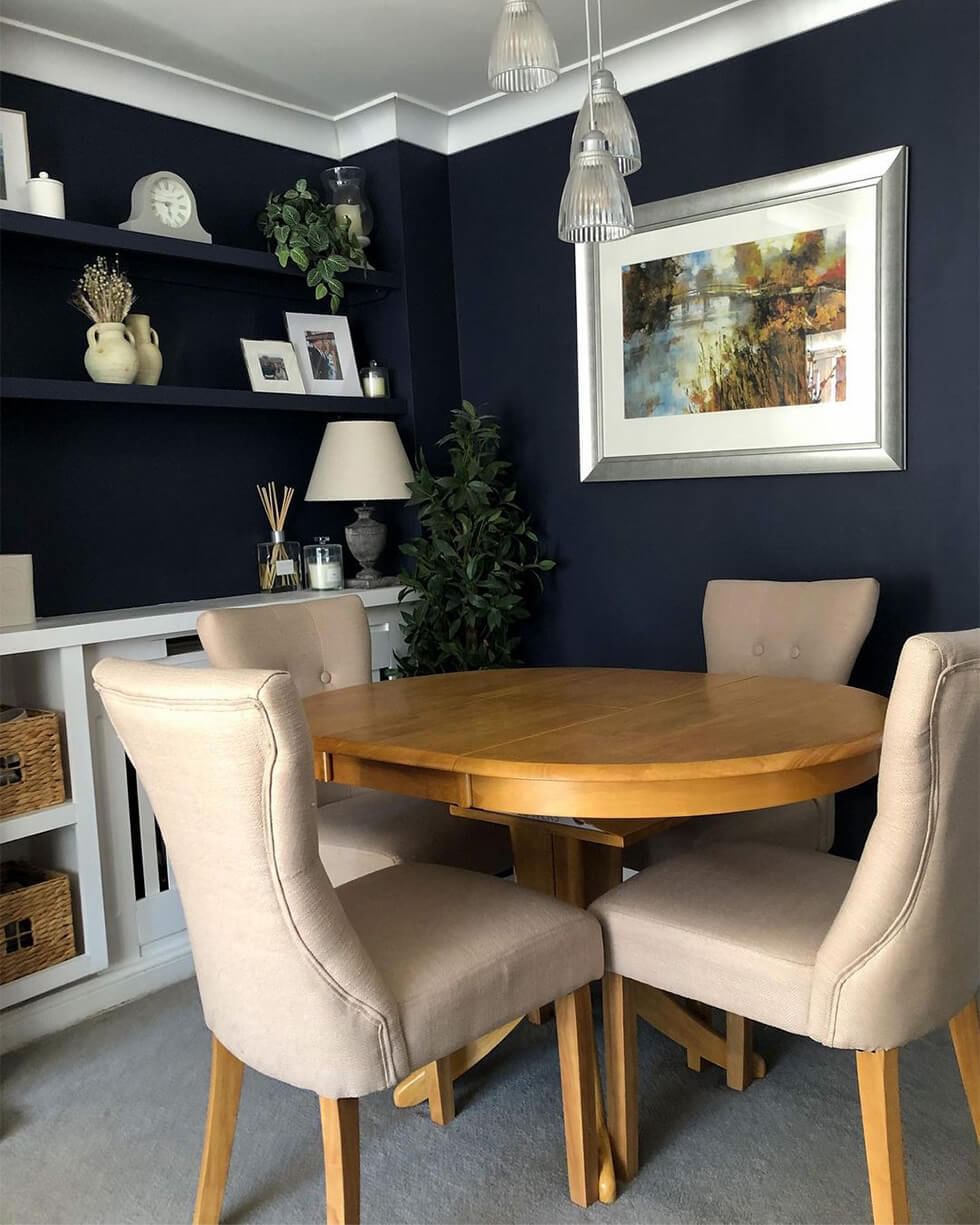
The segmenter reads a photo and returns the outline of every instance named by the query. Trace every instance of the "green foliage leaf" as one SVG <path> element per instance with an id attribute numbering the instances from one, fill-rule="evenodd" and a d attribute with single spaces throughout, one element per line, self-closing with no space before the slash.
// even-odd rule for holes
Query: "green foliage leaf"
<path id="1" fill-rule="evenodd" d="M 307 274 L 307 283 L 318 301 L 330 296 L 331 309 L 338 310 L 345 287 L 338 276 L 353 267 L 364 267 L 368 264 L 364 252 L 350 232 L 349 224 L 338 225 L 333 205 L 322 201 L 316 191 L 310 189 L 306 179 L 298 179 L 294 186 L 280 193 L 271 193 L 257 219 L 257 227 L 273 248 L 280 266 L 285 268 L 291 263 Z"/>

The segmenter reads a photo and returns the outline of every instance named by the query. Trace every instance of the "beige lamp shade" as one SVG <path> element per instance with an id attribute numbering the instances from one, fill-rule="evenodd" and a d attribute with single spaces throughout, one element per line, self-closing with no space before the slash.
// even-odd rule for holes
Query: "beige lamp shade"
<path id="1" fill-rule="evenodd" d="M 307 501 L 372 502 L 384 500 L 406 500 L 411 496 L 407 484 L 412 478 L 412 468 L 394 423 L 389 421 L 332 421 L 326 427 L 305 497 Z"/>

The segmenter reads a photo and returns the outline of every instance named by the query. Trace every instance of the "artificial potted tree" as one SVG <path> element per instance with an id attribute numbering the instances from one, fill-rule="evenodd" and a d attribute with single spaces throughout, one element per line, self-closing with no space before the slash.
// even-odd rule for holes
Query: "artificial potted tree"
<path id="1" fill-rule="evenodd" d="M 504 667 L 518 664 L 518 623 L 529 618 L 528 600 L 541 585 L 541 576 L 556 564 L 540 556 L 539 543 L 528 514 L 519 506 L 510 463 L 499 457 L 500 427 L 492 416 L 478 414 L 469 401 L 452 413 L 451 430 L 437 444 L 448 448 L 450 472 L 436 477 L 419 453 L 409 504 L 417 510 L 421 534 L 400 549 L 415 565 L 400 574 L 401 598 L 412 592 L 418 599 L 404 603 L 403 622 L 406 652 L 395 657 L 402 675 L 409 676 Z"/>

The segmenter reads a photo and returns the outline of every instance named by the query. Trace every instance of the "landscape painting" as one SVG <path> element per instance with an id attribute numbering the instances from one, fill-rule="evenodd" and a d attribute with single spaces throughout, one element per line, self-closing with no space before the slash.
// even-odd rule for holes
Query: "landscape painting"
<path id="1" fill-rule="evenodd" d="M 622 268 L 624 390 L 626 419 L 634 419 L 846 402 L 846 231 L 843 225 L 754 240 L 632 264 Z"/>

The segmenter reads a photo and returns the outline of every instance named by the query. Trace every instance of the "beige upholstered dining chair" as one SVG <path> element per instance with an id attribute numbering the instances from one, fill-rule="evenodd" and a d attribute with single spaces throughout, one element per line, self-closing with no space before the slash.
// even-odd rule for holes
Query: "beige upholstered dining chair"
<path id="1" fill-rule="evenodd" d="M 447 805 L 428 800 L 329 784 L 318 784 L 320 854 L 335 887 L 375 870 L 404 862 L 435 862 L 494 874 L 508 870 L 512 857 L 506 829 L 485 823 L 468 821 L 450 815 Z M 289 672 L 301 697 L 371 681 L 370 633 L 364 605 L 356 595 L 294 603 L 203 612 L 197 623 L 198 632 L 211 664 L 219 668 L 280 669 Z"/>
<path id="2" fill-rule="evenodd" d="M 898 1054 L 900 1046 L 949 1022 L 975 1127 L 980 1135 L 980 1034 L 974 993 L 978 985 L 980 806 L 980 634 L 979 630 L 913 637 L 904 646 L 886 718 L 878 790 L 878 812 L 860 863 L 797 848 L 748 842 L 714 843 L 655 865 L 593 903 L 603 928 L 607 963 L 605 984 L 607 1081 L 614 1154 L 622 1177 L 630 1178 L 638 1166 L 634 1005 L 645 984 L 702 1001 L 838 1048 L 855 1049 L 875 1225 L 909 1221 L 898 1101 Z"/>
<path id="3" fill-rule="evenodd" d="M 801 582 L 714 580 L 707 584 L 702 616 L 707 671 L 797 677 L 846 684 L 875 617 L 880 587 L 874 578 Z M 639 869 L 670 854 L 712 841 L 752 840 L 827 851 L 834 839 L 834 798 L 827 797 L 735 814 L 711 815 L 694 819 L 639 844 L 627 858 L 628 866 Z"/>
<path id="4" fill-rule="evenodd" d="M 731 580 L 712 580 L 706 587 L 702 618 L 707 671 L 788 676 L 846 684 L 875 616 L 880 588 L 876 579 L 858 579 L 791 582 Z M 625 864 L 636 871 L 693 848 L 718 841 L 750 840 L 827 852 L 834 840 L 834 797 L 830 795 L 774 807 L 731 814 L 707 815 L 671 827 L 635 845 L 626 852 Z M 728 1085 L 735 1089 L 746 1089 L 753 1082 L 751 1040 L 744 1020 L 733 1013 L 727 1019 Z M 699 1066 L 689 1053 L 689 1066 Z"/>
<path id="5" fill-rule="evenodd" d="M 552 1000 L 556 1003 L 570 1193 L 583 1206 L 597 1198 L 597 1145 L 592 1142 L 596 1106 L 589 982 L 602 974 L 601 929 L 588 913 L 493 877 L 436 865 L 400 864 L 333 888 L 317 852 L 310 737 L 296 690 L 286 672 L 176 669 L 141 662 L 104 660 L 93 670 L 96 688 L 154 807 L 181 891 L 206 1023 L 213 1036 L 210 1095 L 194 1221 L 203 1225 L 219 1218 L 231 1153 L 244 1065 L 319 1096 L 329 1222 L 359 1220 L 358 1099 L 429 1063 L 451 1117 L 450 1053 L 500 1024 Z"/>

